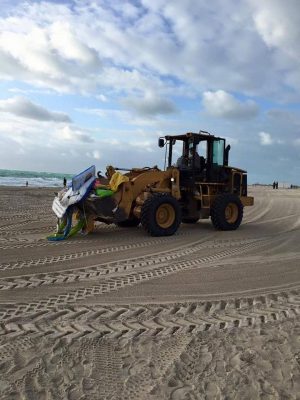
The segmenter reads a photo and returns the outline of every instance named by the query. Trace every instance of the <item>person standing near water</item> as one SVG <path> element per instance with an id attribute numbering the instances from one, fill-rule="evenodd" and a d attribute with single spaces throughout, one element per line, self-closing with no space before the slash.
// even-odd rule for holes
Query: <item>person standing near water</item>
<path id="1" fill-rule="evenodd" d="M 67 182 L 65 176 L 63 179 L 63 186 L 66 187 Z"/>

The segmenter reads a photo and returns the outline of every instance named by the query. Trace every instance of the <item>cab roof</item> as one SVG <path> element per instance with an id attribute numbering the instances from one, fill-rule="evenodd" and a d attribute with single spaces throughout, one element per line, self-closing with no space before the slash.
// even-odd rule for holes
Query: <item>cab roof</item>
<path id="1" fill-rule="evenodd" d="M 178 135 L 169 135 L 165 136 L 165 139 L 168 140 L 172 139 L 185 141 L 186 140 L 193 137 L 194 138 L 200 141 L 201 140 L 211 141 L 216 140 L 223 139 L 225 138 L 218 137 L 213 135 L 208 132 L 204 131 L 200 131 L 199 133 L 188 132 L 184 134 Z"/>

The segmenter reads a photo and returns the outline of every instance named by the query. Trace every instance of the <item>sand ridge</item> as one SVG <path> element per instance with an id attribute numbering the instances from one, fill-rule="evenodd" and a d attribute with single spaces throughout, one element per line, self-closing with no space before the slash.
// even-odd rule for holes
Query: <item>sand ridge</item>
<path id="1" fill-rule="evenodd" d="M 244 222 L 237 232 L 215 232 L 208 220 L 190 226 L 183 223 L 175 237 L 161 238 L 148 237 L 141 227 L 133 229 L 99 224 L 92 235 L 75 237 L 62 243 L 46 242 L 45 237 L 55 226 L 55 218 L 51 211 L 53 189 L 0 188 L 0 399 L 201 399 L 297 399 L 300 392 L 300 339 L 299 331 L 300 295 L 299 248 L 300 202 L 298 190 L 273 190 L 269 188 L 252 188 L 256 206 L 245 209 Z"/>

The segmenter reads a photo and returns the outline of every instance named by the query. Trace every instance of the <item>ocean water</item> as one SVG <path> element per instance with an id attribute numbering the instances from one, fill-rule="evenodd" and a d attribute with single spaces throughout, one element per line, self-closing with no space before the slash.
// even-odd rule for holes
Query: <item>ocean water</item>
<path id="1" fill-rule="evenodd" d="M 26 186 L 26 181 L 29 187 L 63 187 L 63 179 L 65 176 L 68 182 L 71 179 L 73 175 L 68 174 L 56 173 L 40 172 L 28 171 L 10 170 L 0 169 L 0 186 Z"/>

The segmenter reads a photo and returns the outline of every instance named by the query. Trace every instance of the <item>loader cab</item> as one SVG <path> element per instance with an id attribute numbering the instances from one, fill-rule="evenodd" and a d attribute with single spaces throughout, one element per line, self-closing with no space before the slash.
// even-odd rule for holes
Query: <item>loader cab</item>
<path id="1" fill-rule="evenodd" d="M 166 154 L 168 158 L 167 163 L 167 168 L 176 167 L 180 170 L 180 178 L 187 186 L 193 186 L 196 181 L 209 182 L 222 182 L 229 178 L 224 167 L 228 166 L 228 162 L 230 146 L 226 146 L 226 142 L 224 138 L 216 137 L 206 132 L 202 131 L 198 134 L 194 133 L 188 133 L 183 135 L 169 136 L 159 139 L 159 147 L 166 146 Z"/>

